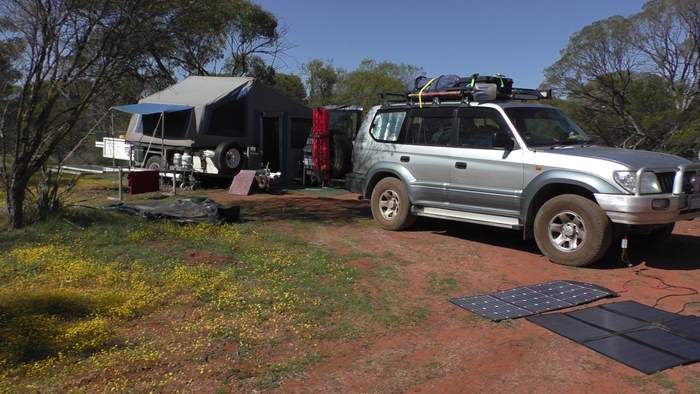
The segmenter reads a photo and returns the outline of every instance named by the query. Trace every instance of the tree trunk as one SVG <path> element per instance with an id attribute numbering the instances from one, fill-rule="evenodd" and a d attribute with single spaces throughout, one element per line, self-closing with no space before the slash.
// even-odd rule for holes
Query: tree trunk
<path id="1" fill-rule="evenodd" d="M 11 185 L 7 193 L 6 198 L 7 210 L 11 229 L 18 229 L 24 226 L 24 202 L 26 195 L 26 182 L 18 182 L 15 180 Z"/>

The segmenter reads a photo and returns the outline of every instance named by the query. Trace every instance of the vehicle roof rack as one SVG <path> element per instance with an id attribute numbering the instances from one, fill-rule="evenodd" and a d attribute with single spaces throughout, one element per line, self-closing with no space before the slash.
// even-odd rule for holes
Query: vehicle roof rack
<path id="1" fill-rule="evenodd" d="M 494 100 L 482 101 L 484 100 L 474 100 L 474 89 L 469 86 L 464 88 L 453 88 L 442 91 L 433 91 L 420 93 L 416 92 L 411 92 L 403 94 L 397 93 L 380 93 L 382 105 L 396 105 L 401 104 L 410 105 L 420 105 L 427 104 L 438 105 L 442 103 L 450 103 L 459 102 L 463 103 L 476 102 L 494 102 L 512 100 L 522 100 L 520 101 L 552 99 L 552 89 L 545 90 L 522 88 L 512 88 L 511 94 L 505 95 L 500 95 Z"/>

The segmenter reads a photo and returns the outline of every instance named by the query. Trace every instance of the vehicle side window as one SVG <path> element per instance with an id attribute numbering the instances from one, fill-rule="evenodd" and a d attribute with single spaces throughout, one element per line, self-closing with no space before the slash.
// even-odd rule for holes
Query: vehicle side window
<path id="1" fill-rule="evenodd" d="M 488 108 L 468 108 L 460 111 L 459 130 L 459 136 L 458 141 L 460 147 L 478 149 L 493 149 L 494 137 L 494 133 L 499 132 L 505 132 L 510 133 L 502 117 L 498 111 Z"/>
<path id="2" fill-rule="evenodd" d="M 522 119 L 521 127 L 524 131 L 524 134 L 529 141 L 533 135 L 535 140 L 541 139 L 558 140 L 565 140 L 568 138 L 569 134 L 562 126 L 561 122 L 556 119 L 550 119 L 542 117 L 540 118 L 528 118 Z"/>
<path id="3" fill-rule="evenodd" d="M 449 109 L 445 110 L 423 109 L 425 110 L 413 110 L 406 129 L 405 135 L 401 142 L 406 144 L 436 146 L 450 146 L 452 141 L 453 119 L 453 111 Z"/>
<path id="4" fill-rule="evenodd" d="M 376 114 L 370 127 L 370 134 L 377 140 L 387 142 L 394 142 L 398 141 L 406 114 L 406 111 L 396 111 L 394 112 L 384 112 Z"/>

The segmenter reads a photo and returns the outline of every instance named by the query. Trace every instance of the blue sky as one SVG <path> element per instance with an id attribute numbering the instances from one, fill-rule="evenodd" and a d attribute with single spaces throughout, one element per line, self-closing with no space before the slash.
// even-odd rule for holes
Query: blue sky
<path id="1" fill-rule="evenodd" d="M 475 72 L 483 74 L 503 73 L 513 78 L 518 87 L 536 87 L 542 80 L 542 70 L 557 60 L 559 52 L 566 44 L 571 34 L 594 21 L 615 15 L 627 16 L 640 10 L 644 0 L 493 0 L 483 1 L 465 0 L 401 1 L 361 0 L 347 1 L 323 0 L 253 0 L 273 12 L 288 29 L 288 41 L 295 46 L 289 53 L 282 71 L 299 73 L 300 65 L 315 57 L 332 61 L 334 65 L 352 70 L 365 57 L 420 66 L 430 75 L 449 74 L 468 75 Z"/>

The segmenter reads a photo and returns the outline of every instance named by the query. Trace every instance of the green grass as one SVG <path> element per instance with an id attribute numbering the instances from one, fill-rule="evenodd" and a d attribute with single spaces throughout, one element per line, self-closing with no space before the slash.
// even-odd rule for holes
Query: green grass
<path id="1" fill-rule="evenodd" d="M 169 365 L 187 365 L 191 374 L 221 382 L 225 386 L 268 388 L 277 386 L 286 376 L 297 374 L 321 358 L 310 344 L 339 332 L 363 333 L 356 322 L 368 320 L 390 325 L 423 320 L 428 312 L 416 309 L 404 315 L 391 300 L 370 296 L 354 290 L 360 274 L 342 258 L 256 224 L 197 225 L 183 226 L 170 223 L 156 223 L 94 210 L 70 210 L 70 215 L 13 232 L 0 233 L 0 281 L 0 391 L 9 386 L 21 391 L 62 391 L 100 389 L 151 391 L 182 389 L 182 382 L 193 381 L 183 368 L 173 370 Z M 389 270 L 381 274 L 385 280 L 396 275 Z M 197 259 L 190 256 L 200 252 L 205 254 Z M 235 345 L 235 352 L 221 350 Z M 212 359 L 218 360 L 218 367 L 212 367 Z M 229 372 L 233 364 L 237 373 Z M 207 260 L 214 253 L 217 259 Z"/>
<path id="2" fill-rule="evenodd" d="M 443 295 L 447 295 L 455 291 L 459 288 L 459 284 L 454 278 L 450 276 L 440 275 L 434 272 L 427 273 L 427 280 L 429 287 L 430 292 L 434 294 Z"/>

